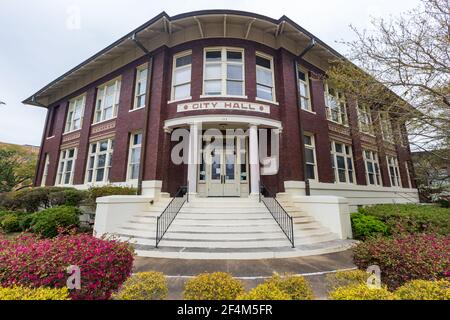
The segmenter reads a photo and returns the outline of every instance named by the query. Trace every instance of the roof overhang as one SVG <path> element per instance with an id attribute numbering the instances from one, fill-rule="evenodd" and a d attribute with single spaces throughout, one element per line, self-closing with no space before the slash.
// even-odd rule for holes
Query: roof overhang
<path id="1" fill-rule="evenodd" d="M 180 14 L 170 17 L 167 13 L 163 12 L 132 31 L 53 81 L 22 102 L 26 104 L 42 107 L 46 107 L 75 92 L 96 80 L 162 46 L 172 47 L 185 42 L 203 38 L 239 38 L 255 41 L 277 49 L 282 47 L 294 54 L 300 56 L 305 60 L 323 69 L 327 67 L 329 59 L 344 58 L 335 50 L 284 15 L 277 20 L 269 17 L 253 13 L 231 10 L 205 10 Z"/>

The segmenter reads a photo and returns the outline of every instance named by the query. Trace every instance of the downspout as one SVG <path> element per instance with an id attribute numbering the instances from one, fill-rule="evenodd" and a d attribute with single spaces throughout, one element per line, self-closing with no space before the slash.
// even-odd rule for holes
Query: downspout
<path id="1" fill-rule="evenodd" d="M 47 110 L 46 118 L 45 122 L 45 126 L 42 134 L 40 147 L 39 151 L 38 162 L 35 169 L 35 173 L 33 181 L 33 186 L 37 188 L 37 180 L 41 163 L 42 163 L 42 152 L 46 135 L 48 128 L 48 123 L 50 118 L 49 116 L 51 111 L 47 108 L 49 107 L 43 104 L 36 101 L 36 97 L 34 95 L 31 100 L 35 105 L 46 108 Z"/>
<path id="2" fill-rule="evenodd" d="M 142 136 L 140 163 L 138 179 L 137 192 L 138 195 L 142 195 L 142 183 L 145 171 L 146 151 L 147 140 L 148 132 L 148 122 L 150 111 L 150 100 L 151 92 L 150 94 L 151 85 L 151 81 L 153 66 L 153 60 L 150 52 L 140 41 L 134 33 L 130 39 L 135 43 L 135 45 L 143 51 L 147 57 L 149 57 L 147 73 L 147 81 L 146 85 L 147 91 L 145 102 L 145 113 L 144 126 Z"/>
<path id="3" fill-rule="evenodd" d="M 298 61 L 300 60 L 315 46 L 316 42 L 315 38 L 310 38 L 310 42 L 306 48 L 298 55 L 294 62 L 295 64 L 294 68 L 295 72 L 296 86 L 296 91 L 298 108 L 299 116 L 300 139 L 301 144 L 303 171 L 305 183 L 305 195 L 310 197 L 311 193 L 309 179 L 306 179 L 307 176 L 306 155 L 304 144 L 304 131 L 301 119 L 301 108 L 299 92 L 298 82 Z"/>

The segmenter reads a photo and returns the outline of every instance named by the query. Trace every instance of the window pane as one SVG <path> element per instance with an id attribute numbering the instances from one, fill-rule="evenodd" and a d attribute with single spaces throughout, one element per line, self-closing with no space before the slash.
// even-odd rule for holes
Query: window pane
<path id="1" fill-rule="evenodd" d="M 190 93 L 190 83 L 187 84 L 178 86 L 174 88 L 174 99 L 180 99 L 184 98 L 189 97 Z"/>
<path id="2" fill-rule="evenodd" d="M 272 77 L 272 72 L 268 70 L 258 68 L 256 71 L 257 71 L 257 82 L 258 84 L 262 84 L 266 86 L 272 87 L 273 86 Z"/>
<path id="3" fill-rule="evenodd" d="M 242 66 L 240 65 L 227 65 L 227 77 L 228 79 L 237 80 L 242 80 L 243 78 Z"/>
<path id="4" fill-rule="evenodd" d="M 257 97 L 262 99 L 269 100 L 273 100 L 272 89 L 261 85 L 257 85 Z"/>
<path id="5" fill-rule="evenodd" d="M 219 79 L 222 77 L 221 74 L 221 64 L 208 64 L 205 69 L 205 79 Z"/>
<path id="6" fill-rule="evenodd" d="M 100 142 L 100 150 L 99 150 L 100 152 L 105 151 L 107 150 L 108 146 L 108 142 L 107 140 L 105 141 Z"/>
<path id="7" fill-rule="evenodd" d="M 175 78 L 174 84 L 176 85 L 189 82 L 191 81 L 191 68 L 183 68 L 181 69 L 177 69 L 174 74 Z"/>
<path id="8" fill-rule="evenodd" d="M 260 56 L 256 56 L 256 64 L 259 66 L 265 67 L 266 68 L 271 69 L 271 61 L 268 59 L 264 58 Z"/>
<path id="9" fill-rule="evenodd" d="M 346 176 L 345 172 L 347 171 L 340 169 L 339 168 L 338 173 L 339 181 L 342 182 L 346 182 Z"/>
<path id="10" fill-rule="evenodd" d="M 336 159 L 337 159 L 337 163 L 338 169 L 344 169 L 345 171 L 345 158 L 340 156 L 337 156 Z"/>
<path id="11" fill-rule="evenodd" d="M 299 71 L 298 74 L 299 79 L 302 81 L 306 81 L 306 75 L 303 71 Z"/>
<path id="12" fill-rule="evenodd" d="M 205 94 L 214 95 L 220 95 L 221 93 L 221 81 L 219 80 L 215 80 L 211 81 L 205 81 Z"/>
<path id="13" fill-rule="evenodd" d="M 239 81 L 227 81 L 227 95 L 233 95 L 242 96 L 243 94 L 243 82 Z"/>
<path id="14" fill-rule="evenodd" d="M 99 155 L 97 159 L 97 168 L 100 168 L 105 167 L 106 161 L 106 154 L 101 154 L 103 155 Z"/>
<path id="15" fill-rule="evenodd" d="M 308 96 L 307 87 L 305 84 L 301 83 L 299 84 L 300 94 L 301 96 L 306 97 Z"/>
<path id="16" fill-rule="evenodd" d="M 311 149 L 305 149 L 305 159 L 307 163 L 315 163 L 314 154 L 313 150 Z"/>
<path id="17" fill-rule="evenodd" d="M 104 175 L 104 169 L 102 168 L 103 169 L 98 169 L 97 172 L 96 181 L 98 182 L 103 181 Z"/>
<path id="18" fill-rule="evenodd" d="M 176 60 L 176 67 L 180 67 L 191 64 L 192 58 L 192 56 L 190 55 L 185 55 L 187 56 L 178 57 Z"/>
<path id="19" fill-rule="evenodd" d="M 131 155 L 131 163 L 139 163 L 140 159 L 140 153 L 141 149 L 140 148 L 136 148 L 132 150 Z"/>
<path id="20" fill-rule="evenodd" d="M 140 134 L 135 134 L 133 138 L 133 142 L 135 146 L 136 145 L 141 144 L 142 140 L 142 134 L 138 133 Z"/>
<path id="21" fill-rule="evenodd" d="M 347 164 L 348 170 L 353 170 L 353 165 L 352 160 L 351 158 L 347 158 Z"/>
<path id="22" fill-rule="evenodd" d="M 221 51 L 210 51 L 206 52 L 206 61 L 220 61 L 221 59 Z"/>
<path id="23" fill-rule="evenodd" d="M 136 164 L 131 166 L 131 177 L 129 178 L 134 179 L 138 179 L 139 173 L 139 164 Z"/>
<path id="24" fill-rule="evenodd" d="M 304 135 L 304 144 L 308 145 L 312 145 L 312 140 L 311 136 Z"/>
<path id="25" fill-rule="evenodd" d="M 367 162 L 367 167 L 368 173 L 374 173 L 374 169 L 373 164 L 372 162 Z"/>
<path id="26" fill-rule="evenodd" d="M 314 165 L 307 164 L 306 167 L 306 179 L 315 179 Z"/>
<path id="27" fill-rule="evenodd" d="M 337 153 L 343 153 L 343 148 L 342 144 L 339 143 L 335 143 L 335 149 Z"/>
<path id="28" fill-rule="evenodd" d="M 242 61 L 242 52 L 227 51 L 227 61 Z"/>

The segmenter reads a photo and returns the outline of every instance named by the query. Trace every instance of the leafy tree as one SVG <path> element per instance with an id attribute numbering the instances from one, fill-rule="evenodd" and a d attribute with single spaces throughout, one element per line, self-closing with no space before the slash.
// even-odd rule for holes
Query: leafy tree
<path id="1" fill-rule="evenodd" d="M 6 146 L 0 146 L 0 193 L 18 190 L 32 186 L 37 159 L 36 154 L 30 152 L 22 147 L 8 145 Z"/>

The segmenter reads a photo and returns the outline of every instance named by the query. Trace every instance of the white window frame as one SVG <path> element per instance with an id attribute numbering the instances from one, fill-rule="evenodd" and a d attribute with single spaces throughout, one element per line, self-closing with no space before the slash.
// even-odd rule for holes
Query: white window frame
<path id="1" fill-rule="evenodd" d="M 245 70 L 245 51 L 243 48 L 233 47 L 209 47 L 203 49 L 203 72 L 202 93 L 201 98 L 218 97 L 247 98 L 246 93 Z M 242 68 L 242 95 L 231 95 L 227 94 L 227 66 L 230 65 L 240 65 Z M 206 71 L 207 65 L 214 64 L 218 64 L 221 63 L 221 77 L 214 79 L 206 79 Z M 204 84 L 208 81 L 218 81 L 221 81 L 221 94 L 207 94 L 205 91 L 206 85 Z M 221 61 L 206 62 L 206 54 L 211 51 L 221 51 Z M 227 61 L 227 51 L 241 52 L 242 56 L 242 62 Z M 240 81 L 235 79 L 230 79 L 230 81 Z"/>
<path id="2" fill-rule="evenodd" d="M 139 168 L 138 170 L 138 177 L 136 178 L 132 178 L 132 174 L 133 170 L 132 171 L 133 166 L 138 166 L 138 169 L 140 166 L 140 161 L 142 149 L 142 132 L 134 132 L 130 134 L 129 148 L 127 172 L 127 181 L 134 181 L 138 180 L 139 175 Z M 132 162 L 132 156 L 133 150 L 137 150 L 135 149 L 140 149 L 139 157 L 138 162 Z M 134 137 L 137 135 L 141 135 L 141 143 L 138 144 L 134 144 Z"/>
<path id="3" fill-rule="evenodd" d="M 373 122 L 371 111 L 371 108 L 366 104 L 359 104 L 359 102 L 357 106 L 358 114 L 358 122 L 360 131 L 366 134 L 372 135 L 373 137 L 374 133 Z"/>
<path id="4" fill-rule="evenodd" d="M 112 165 L 112 161 L 114 138 L 108 138 L 104 139 L 90 143 L 89 148 L 89 153 L 87 159 L 86 167 L 85 184 L 103 184 L 109 182 L 109 177 Z M 97 182 L 97 176 L 99 168 L 98 165 L 98 159 L 100 155 L 105 155 L 105 166 L 99 169 L 104 169 L 103 180 Z M 100 143 L 107 141 L 107 149 L 104 151 L 100 151 Z M 89 182 L 89 173 L 92 169 L 92 178 Z M 90 162 L 92 157 L 93 159 L 93 165 L 90 169 Z M 92 151 L 93 145 L 96 145 L 96 148 L 94 152 Z"/>
<path id="5" fill-rule="evenodd" d="M 133 107 L 132 110 L 135 110 L 140 109 L 145 107 L 146 97 L 148 90 L 147 86 L 149 74 L 148 69 L 149 65 L 148 63 L 144 63 L 136 68 L 135 84 L 134 97 Z M 137 105 L 140 97 L 143 97 L 143 105 L 139 106 Z M 143 78 L 140 77 L 143 70 L 147 70 L 147 75 Z M 145 89 L 143 93 L 139 94 L 139 90 L 143 85 Z"/>
<path id="6" fill-rule="evenodd" d="M 93 124 L 99 123 L 113 119 L 117 117 L 118 108 L 119 104 L 120 96 L 121 80 L 121 76 L 114 79 L 103 84 L 97 88 L 96 103 L 94 113 L 94 120 Z M 114 101 L 113 101 L 111 117 L 106 118 L 105 114 L 105 110 L 110 109 L 105 107 L 107 88 L 113 86 L 114 86 Z"/>
<path id="7" fill-rule="evenodd" d="M 299 99 L 300 106 L 302 110 L 304 110 L 312 112 L 312 105 L 311 100 L 309 71 L 298 64 L 297 65 L 297 80 Z M 302 85 L 307 87 L 306 88 L 306 95 L 302 95 L 301 91 L 300 89 Z M 299 76 L 299 72 L 305 74 L 305 80 L 301 80 Z M 304 105 L 303 101 L 306 101 L 306 105 Z"/>
<path id="8" fill-rule="evenodd" d="M 326 110 L 327 120 L 346 126 L 348 126 L 348 121 L 347 104 L 345 95 L 341 92 L 337 90 L 332 86 L 325 82 L 324 87 L 325 87 L 324 94 Z M 332 118 L 332 108 L 331 99 L 337 104 L 338 117 L 337 121 Z M 329 92 L 330 88 L 334 90 L 335 94 L 334 96 L 330 95 Z"/>
<path id="9" fill-rule="evenodd" d="M 334 173 L 335 179 L 335 183 L 344 184 L 356 184 L 355 166 L 354 164 L 352 150 L 352 146 L 342 142 L 338 141 L 331 140 L 331 147 L 332 165 Z M 345 159 L 344 164 L 346 182 L 341 182 L 339 179 L 339 170 L 337 164 L 337 156 L 343 157 Z M 337 152 L 336 149 L 335 144 L 341 144 L 343 147 L 343 152 Z M 351 176 L 348 164 L 348 159 L 350 159 L 352 167 Z M 353 179 L 350 182 L 350 176 Z M 346 152 L 348 147 L 349 153 Z"/>
<path id="10" fill-rule="evenodd" d="M 275 78 L 274 61 L 273 56 L 268 55 L 260 52 L 256 52 L 256 56 L 258 56 L 264 59 L 266 59 L 270 61 L 270 69 L 267 68 L 256 64 L 256 60 L 255 58 L 256 72 L 256 100 L 262 101 L 266 101 L 274 103 L 276 103 L 276 89 Z M 267 85 L 258 83 L 257 70 L 260 69 L 271 72 L 272 81 L 272 85 L 271 89 L 272 93 L 272 100 L 270 100 L 258 97 L 257 92 L 257 90 L 258 84 L 264 86 L 264 87 L 268 87 Z"/>
<path id="11" fill-rule="evenodd" d="M 49 155 L 50 154 L 46 153 L 45 156 L 44 168 L 43 173 L 41 180 L 41 187 L 47 186 L 46 185 L 48 174 L 50 162 Z"/>
<path id="12" fill-rule="evenodd" d="M 178 53 L 173 56 L 172 67 L 172 72 L 171 95 L 171 101 L 168 103 L 176 101 L 188 100 L 192 98 L 191 93 L 192 85 L 191 87 L 192 81 L 192 50 L 187 50 L 189 51 L 185 51 Z M 175 81 L 175 74 L 178 70 L 182 70 L 185 69 L 189 69 L 190 71 L 191 76 L 189 80 L 185 82 L 176 84 Z M 184 86 L 185 85 L 189 85 L 189 92 L 188 96 L 185 97 L 175 98 L 175 88 L 180 86 Z M 176 62 L 178 58 L 184 57 L 190 55 L 191 55 L 191 63 L 180 67 L 176 67 Z"/>
<path id="13" fill-rule="evenodd" d="M 304 148 L 307 149 L 312 150 L 314 159 L 314 163 L 308 162 L 306 160 L 306 156 L 305 159 L 305 165 L 308 165 L 313 166 L 314 170 L 314 179 L 310 179 L 309 177 L 309 180 L 318 181 L 318 171 L 317 160 L 315 142 L 315 138 L 314 134 L 304 132 L 304 136 L 308 136 L 311 140 L 311 144 L 306 144 L 304 140 Z M 307 179 L 306 175 L 305 177 L 305 181 Z"/>
<path id="14" fill-rule="evenodd" d="M 367 185 L 379 186 L 383 186 L 381 171 L 379 163 L 379 159 L 377 151 L 373 151 L 368 149 L 363 149 L 363 155 L 365 167 Z M 374 171 L 373 173 L 374 179 L 374 183 L 370 183 L 369 172 L 369 163 L 371 163 Z M 370 156 L 368 159 L 367 154 L 368 152 Z"/>
<path id="15" fill-rule="evenodd" d="M 73 184 L 73 180 L 76 160 L 77 156 L 77 147 L 69 148 L 60 151 L 60 154 L 58 166 L 56 179 L 55 186 L 68 186 Z M 69 182 L 67 183 L 65 182 L 65 178 L 68 173 L 69 175 Z M 72 164 L 69 171 L 67 165 L 70 160 Z M 72 149 L 73 151 L 73 156 L 71 157 L 69 156 Z"/>
<path id="16" fill-rule="evenodd" d="M 402 187 L 401 180 L 400 172 L 398 162 L 398 158 L 394 156 L 387 155 L 386 157 L 388 172 L 389 174 L 391 187 Z M 392 175 L 391 168 L 393 169 L 393 173 Z"/>
<path id="17" fill-rule="evenodd" d="M 383 140 L 393 143 L 394 141 L 392 123 L 390 119 L 389 113 L 385 111 L 383 111 L 379 113 L 380 122 L 382 135 Z"/>
<path id="18" fill-rule="evenodd" d="M 86 96 L 87 95 L 83 94 L 79 96 L 70 100 L 66 118 L 64 133 L 68 133 L 76 131 L 81 129 L 83 121 L 85 105 Z M 79 127 L 75 127 L 75 123 L 78 119 L 79 121 Z M 76 113 L 77 114 L 76 110 L 79 110 L 79 117 L 75 118 Z"/>

